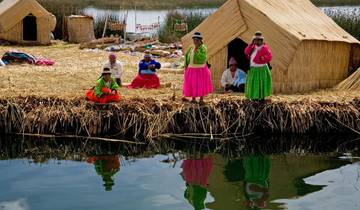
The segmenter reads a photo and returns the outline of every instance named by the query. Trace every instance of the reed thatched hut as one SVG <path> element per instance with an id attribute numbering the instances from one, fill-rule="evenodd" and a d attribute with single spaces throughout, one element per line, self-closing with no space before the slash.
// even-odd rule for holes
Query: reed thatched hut
<path id="1" fill-rule="evenodd" d="M 194 31 L 201 31 L 208 49 L 209 62 L 212 66 L 212 71 L 215 87 L 219 88 L 221 75 L 226 67 L 231 56 L 235 56 L 241 67 L 247 69 L 248 63 L 243 53 L 245 46 L 251 41 L 255 31 L 262 31 L 266 40 L 273 52 L 274 57 L 271 63 L 273 67 L 273 86 L 274 92 L 292 93 L 309 91 L 315 89 L 332 87 L 344 79 L 360 65 L 360 42 L 342 29 L 329 17 L 324 14 L 308 0 L 229 0 L 191 32 L 182 38 L 184 50 L 192 43 L 191 37 Z"/>
<path id="2" fill-rule="evenodd" d="M 50 43 L 51 39 L 51 33 L 55 28 L 56 24 L 56 20 L 55 16 L 50 13 L 45 9 L 35 0 L 3 0 L 0 4 L 0 39 L 18 43 L 48 44 Z"/>
<path id="3" fill-rule="evenodd" d="M 91 41 L 95 39 L 94 30 L 94 23 L 93 18 L 89 16 L 76 15 L 72 15 L 67 18 L 67 26 L 69 42 L 80 43 L 88 42 Z"/>

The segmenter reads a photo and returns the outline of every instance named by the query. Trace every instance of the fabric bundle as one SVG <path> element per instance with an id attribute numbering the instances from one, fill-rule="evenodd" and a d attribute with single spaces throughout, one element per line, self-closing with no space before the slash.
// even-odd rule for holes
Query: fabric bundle
<path id="1" fill-rule="evenodd" d="M 8 51 L 3 55 L 1 59 L 4 64 L 15 63 L 27 63 L 32 65 L 47 66 L 51 66 L 55 64 L 56 63 L 52 60 L 44 58 L 36 58 L 36 57 L 29 54 L 23 52 L 13 51 Z"/>

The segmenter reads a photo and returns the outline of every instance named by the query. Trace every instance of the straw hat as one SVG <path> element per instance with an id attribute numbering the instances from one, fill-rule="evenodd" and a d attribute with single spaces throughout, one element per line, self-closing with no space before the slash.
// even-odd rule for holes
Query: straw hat
<path id="1" fill-rule="evenodd" d="M 111 74 L 111 70 L 108 68 L 104 68 L 102 72 L 102 75 L 107 74 Z"/>
<path id="2" fill-rule="evenodd" d="M 203 38 L 201 33 L 199 32 L 195 32 L 192 37 L 194 40 L 195 38 L 198 39 L 202 40 Z"/>

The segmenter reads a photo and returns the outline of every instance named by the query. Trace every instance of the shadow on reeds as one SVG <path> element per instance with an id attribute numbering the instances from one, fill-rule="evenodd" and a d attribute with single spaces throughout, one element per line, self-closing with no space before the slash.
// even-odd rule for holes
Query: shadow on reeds
<path id="1" fill-rule="evenodd" d="M 253 135 L 241 138 L 224 139 L 221 141 L 212 141 L 211 139 L 195 137 L 193 139 L 179 138 L 158 139 L 145 145 L 136 145 L 117 142 L 112 142 L 88 140 L 73 138 L 54 138 L 32 137 L 17 135 L 8 135 L 4 136 L 0 136 L 0 160 L 25 158 L 30 159 L 37 163 L 43 163 L 51 159 L 64 160 L 85 161 L 87 157 L 101 155 L 122 155 L 126 161 L 133 161 L 137 158 L 144 158 L 153 156 L 157 154 L 173 154 L 177 153 L 179 158 L 188 154 L 220 154 L 228 158 L 237 158 L 245 155 L 254 154 L 258 154 L 275 155 L 288 153 L 295 154 L 322 154 L 341 155 L 344 153 L 349 153 L 353 155 L 359 154 L 360 139 L 355 136 L 331 135 L 267 135 L 255 136 Z"/>

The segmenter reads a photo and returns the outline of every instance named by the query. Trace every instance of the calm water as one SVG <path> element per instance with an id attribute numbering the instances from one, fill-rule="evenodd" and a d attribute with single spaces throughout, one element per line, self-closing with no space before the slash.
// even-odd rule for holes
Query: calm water
<path id="1" fill-rule="evenodd" d="M 111 14 L 113 16 L 117 16 L 121 19 L 123 19 L 124 15 L 128 13 L 127 22 L 128 24 L 127 31 L 131 32 L 135 32 L 135 23 L 146 25 L 159 22 L 163 23 L 165 19 L 167 14 L 171 10 L 142 10 L 138 11 L 132 10 L 127 10 L 101 9 L 92 7 L 88 7 L 84 9 L 85 13 L 92 16 L 96 19 L 99 17 L 103 17 L 107 14 Z M 360 6 L 339 6 L 335 7 L 321 7 L 321 10 L 326 14 L 330 16 L 339 15 L 360 16 Z M 184 13 L 191 13 L 207 15 L 212 14 L 218 8 L 205 8 L 201 9 L 178 9 L 179 12 Z"/>
<path id="2" fill-rule="evenodd" d="M 146 149 L 111 143 L 98 143 L 75 140 L 60 141 L 40 139 L 0 138 L 0 210 L 25 210 L 72 209 L 76 210 L 149 209 L 180 209 L 214 209 L 221 210 L 256 209 L 340 209 L 353 210 L 360 208 L 360 162 L 349 154 L 343 155 L 334 152 L 318 155 L 305 155 L 299 147 L 289 146 L 290 150 L 282 154 L 274 154 L 270 155 L 257 153 L 249 154 L 229 155 L 211 152 L 200 153 L 195 149 L 172 149 L 172 153 L 157 154 Z M 155 146 L 160 152 L 161 146 Z M 300 152 L 289 152 L 296 149 Z M 308 147 L 305 143 L 302 148 Z"/>

